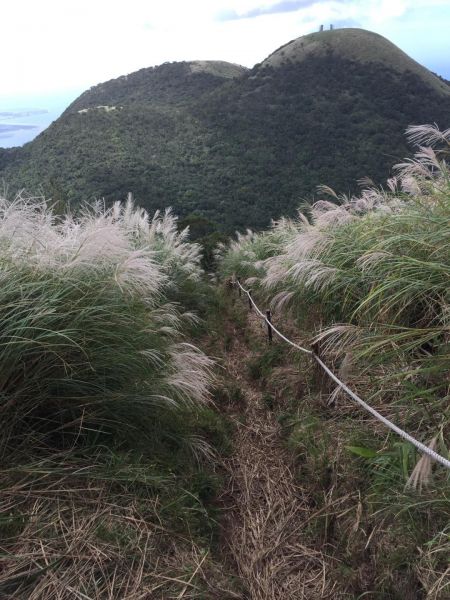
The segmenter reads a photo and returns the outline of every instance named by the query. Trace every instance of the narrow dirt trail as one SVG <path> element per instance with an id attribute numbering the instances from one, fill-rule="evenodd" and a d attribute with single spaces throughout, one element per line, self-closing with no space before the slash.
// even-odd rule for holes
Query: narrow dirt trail
<path id="1" fill-rule="evenodd" d="M 292 459 L 283 447 L 280 435 L 280 427 L 273 413 L 264 403 L 262 390 L 258 384 L 247 377 L 247 364 L 251 354 L 242 331 L 234 328 L 232 323 L 227 323 L 232 332 L 233 346 L 224 358 L 227 376 L 237 384 L 243 393 L 243 400 L 238 407 L 232 407 L 230 416 L 235 423 L 235 432 L 232 454 L 225 464 L 228 475 L 228 488 L 223 498 L 226 506 L 225 537 L 246 591 L 243 597 L 249 600 L 291 600 L 333 598 L 333 591 L 325 580 L 325 564 L 321 553 L 302 544 L 302 530 L 311 512 L 305 493 L 295 480 L 292 469 Z M 247 318 L 247 331 L 253 336 L 264 336 L 260 321 L 251 312 Z"/>

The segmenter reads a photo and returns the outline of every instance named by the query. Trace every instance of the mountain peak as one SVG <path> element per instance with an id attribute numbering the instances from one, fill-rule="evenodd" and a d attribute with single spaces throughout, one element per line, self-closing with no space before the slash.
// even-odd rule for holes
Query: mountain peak
<path id="1" fill-rule="evenodd" d="M 66 112 L 79 113 L 100 106 L 105 106 L 142 103 L 149 104 L 171 105 L 189 102 L 221 85 L 227 80 L 239 78 L 249 70 L 245 67 L 230 62 L 211 60 L 198 60 L 196 61 L 166 62 L 158 66 L 145 68 L 130 74 L 96 85 L 85 92 L 69 106 Z"/>
<path id="2" fill-rule="evenodd" d="M 359 28 L 343 28 L 312 33 L 293 40 L 284 45 L 267 57 L 260 66 L 279 67 L 288 62 L 293 63 L 300 63 L 311 57 L 325 57 L 331 55 L 336 55 L 344 59 L 353 60 L 363 63 L 380 63 L 401 73 L 408 71 L 418 76 L 427 84 L 442 94 L 450 95 L 450 88 L 430 71 L 415 61 L 391 42 L 379 34 Z"/>
<path id="3" fill-rule="evenodd" d="M 182 217 L 194 213 L 221 223 L 222 229 L 265 226 L 270 219 L 295 211 L 299 199 L 313 199 L 318 184 L 325 183 L 338 190 L 356 191 L 347 185 L 367 175 L 380 185 L 390 174 L 391 163 L 409 154 L 404 137 L 404 128 L 413 123 L 435 122 L 442 127 L 450 126 L 450 87 L 381 36 L 361 29 L 341 29 L 312 34 L 289 42 L 252 70 L 223 61 L 203 60 L 168 62 L 99 84 L 82 94 L 51 126 L 25 147 L 0 153 L 0 176 L 14 189 L 40 190 L 53 199 L 66 198 L 74 205 L 84 199 L 103 198 L 109 203 L 132 193 L 149 212 L 171 205 Z"/>

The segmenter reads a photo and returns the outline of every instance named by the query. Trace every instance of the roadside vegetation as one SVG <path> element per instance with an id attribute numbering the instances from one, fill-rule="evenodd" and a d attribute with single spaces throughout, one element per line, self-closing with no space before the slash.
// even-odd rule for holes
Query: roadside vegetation
<path id="1" fill-rule="evenodd" d="M 445 456 L 449 456 L 450 288 L 450 133 L 429 125 L 409 127 L 408 138 L 419 146 L 414 157 L 395 167 L 395 174 L 383 188 L 363 181 L 361 194 L 341 197 L 328 187 L 320 188 L 324 199 L 300 209 L 297 219 L 280 219 L 266 232 L 243 234 L 221 250 L 221 276 L 238 276 L 265 307 L 271 302 L 276 324 L 315 344 L 324 359 L 349 386 L 386 417 Z M 441 600 L 450 594 L 450 482 L 448 470 L 421 457 L 412 446 L 391 433 L 316 373 L 306 357 L 289 354 L 291 362 L 298 360 L 300 383 L 290 387 L 285 378 L 274 383 L 268 378 L 267 397 L 284 390 L 277 409 L 287 445 L 296 454 L 299 482 L 307 483 L 311 501 L 318 510 L 308 523 L 309 541 L 338 561 L 327 575 L 341 582 L 341 589 L 352 597 Z M 301 385 L 301 395 L 294 391 Z"/>
<path id="2" fill-rule="evenodd" d="M 76 214 L 57 215 L 41 198 L 18 197 L 12 201 L 0 199 L 0 369 L 1 373 L 0 420 L 0 597 L 25 599 L 151 598 L 227 596 L 226 581 L 211 555 L 216 527 L 211 503 L 218 483 L 211 464 L 216 449 L 226 442 L 224 423 L 210 407 L 213 362 L 190 342 L 198 318 L 192 310 L 201 294 L 200 246 L 187 242 L 187 231 L 178 232 L 176 218 L 169 212 L 152 217 L 129 201 L 106 210 L 102 204 L 81 208 Z"/>
<path id="3" fill-rule="evenodd" d="M 212 253 L 222 236 L 199 213 L 180 221 L 169 211 L 151 216 L 128 199 L 125 203 L 83 205 L 73 213 L 40 197 L 0 198 L 0 597 L 21 600 L 185 599 L 324 600 L 445 600 L 450 595 L 450 476 L 443 466 L 435 465 L 361 409 L 323 377 L 309 358 L 276 340 L 268 346 L 265 329 L 230 284 L 238 276 L 262 308 L 271 307 L 275 324 L 304 346 L 310 342 L 339 377 L 382 414 L 444 456 L 449 456 L 450 410 L 450 132 L 426 125 L 409 128 L 409 141 L 418 145 L 416 155 L 398 166 L 384 188 L 362 180 L 360 194 L 344 196 L 322 186 L 320 201 L 301 207 L 296 218 L 280 218 L 268 231 L 242 233 Z M 218 286 L 211 285 L 205 272 L 217 268 Z M 188 240 L 188 223 L 203 247 Z"/>

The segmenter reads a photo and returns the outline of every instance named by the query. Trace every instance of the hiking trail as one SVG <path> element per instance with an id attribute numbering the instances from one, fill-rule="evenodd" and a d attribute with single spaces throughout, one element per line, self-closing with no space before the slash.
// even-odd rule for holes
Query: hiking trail
<path id="1" fill-rule="evenodd" d="M 273 411 L 264 403 L 262 386 L 259 381 L 253 381 L 249 376 L 247 366 L 252 354 L 247 342 L 245 332 L 230 321 L 226 325 L 230 332 L 231 348 L 225 353 L 224 364 L 227 378 L 232 379 L 242 392 L 242 403 L 230 407 L 229 415 L 235 426 L 232 454 L 225 461 L 228 483 L 222 498 L 225 508 L 224 537 L 246 592 L 243 597 L 249 600 L 292 600 L 336 597 L 325 578 L 326 571 L 322 553 L 302 544 L 302 530 L 312 511 L 305 492 L 294 478 L 292 458 L 283 446 L 280 426 Z M 265 331 L 256 315 L 249 311 L 245 330 L 253 337 L 259 337 L 264 345 Z"/>

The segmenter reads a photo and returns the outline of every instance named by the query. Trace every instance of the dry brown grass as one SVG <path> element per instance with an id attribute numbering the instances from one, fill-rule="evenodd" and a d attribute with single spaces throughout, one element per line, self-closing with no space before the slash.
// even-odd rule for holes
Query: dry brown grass
<path id="1" fill-rule="evenodd" d="M 223 499 L 227 509 L 225 534 L 231 553 L 248 595 L 252 600 L 309 599 L 341 598 L 340 592 L 328 576 L 330 560 L 322 551 L 308 545 L 302 531 L 314 510 L 310 507 L 304 490 L 297 483 L 291 468 L 292 458 L 282 445 L 280 437 L 280 428 L 273 414 L 264 405 L 261 391 L 255 383 L 249 382 L 245 375 L 245 365 L 249 352 L 240 338 L 235 338 L 232 352 L 227 356 L 226 365 L 228 373 L 241 387 L 245 396 L 245 405 L 242 411 L 235 415 L 236 429 L 233 454 L 226 464 L 229 477 L 229 485 Z M 249 325 L 252 335 L 265 336 L 260 324 L 254 316 L 249 316 Z"/>
<path id="2" fill-rule="evenodd" d="M 88 482 L 83 478 L 51 477 L 44 474 L 31 485 L 27 479 L 7 485 L 4 477 L 0 496 L 1 532 L 0 555 L 0 598 L 24 600 L 86 600 L 201 599 L 237 598 L 236 593 L 228 589 L 229 581 L 211 557 L 208 546 L 203 547 L 193 541 L 193 537 L 167 528 L 161 516 L 161 503 L 158 496 L 135 494 L 132 490 L 113 488 L 109 482 L 95 481 Z"/>
<path id="3" fill-rule="evenodd" d="M 248 598 L 303 598 L 307 599 L 360 597 L 369 595 L 401 593 L 404 600 L 417 600 L 419 594 L 428 600 L 443 600 L 448 597 L 450 574 L 448 566 L 448 526 L 440 535 L 425 544 L 403 512 L 415 511 L 417 529 L 434 514 L 439 515 L 439 506 L 447 510 L 445 490 L 438 496 L 425 488 L 423 498 L 414 493 L 389 490 L 389 482 L 384 482 L 385 463 L 380 463 L 374 477 L 366 481 L 363 460 L 355 459 L 348 446 L 356 444 L 375 446 L 381 458 L 390 456 L 384 427 L 355 407 L 352 401 L 344 395 L 335 394 L 332 405 L 333 386 L 323 386 L 314 373 L 314 366 L 310 360 L 288 352 L 261 382 L 248 381 L 245 374 L 246 361 L 254 359 L 255 338 L 260 338 L 260 348 L 265 344 L 265 331 L 253 315 L 248 313 L 247 329 L 243 336 L 234 335 L 234 347 L 227 361 L 227 369 L 245 392 L 244 422 L 236 415 L 237 430 L 234 454 L 229 464 L 230 487 L 226 500 L 228 504 L 227 535 L 232 553 L 248 591 Z M 342 363 L 332 352 L 327 351 L 325 358 L 332 368 L 342 373 L 346 381 L 364 397 L 373 395 L 373 372 L 357 372 L 350 361 Z M 378 408 L 393 420 L 401 420 L 409 415 L 407 405 L 392 406 L 391 400 L 398 388 L 393 386 L 371 399 Z M 299 327 L 285 317 L 281 328 L 291 339 L 299 336 Z M 378 380 L 388 378 L 390 366 L 380 365 L 373 369 Z M 267 410 L 266 397 L 272 398 L 274 411 Z M 391 493 L 392 510 L 385 494 Z M 282 438 L 287 444 L 288 451 L 279 443 Z M 249 348 L 244 345 L 242 339 L 250 339 Z M 281 432 L 275 416 L 280 416 Z M 397 471 L 397 479 L 405 476 Z M 431 475 L 426 468 L 425 479 Z M 402 511 L 401 519 L 396 513 Z"/>

